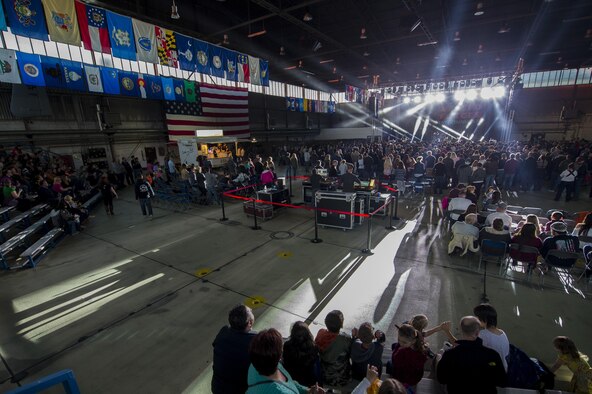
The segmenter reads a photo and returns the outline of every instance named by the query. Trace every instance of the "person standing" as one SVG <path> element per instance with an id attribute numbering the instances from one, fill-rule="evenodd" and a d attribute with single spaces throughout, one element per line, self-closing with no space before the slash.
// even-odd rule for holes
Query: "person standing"
<path id="1" fill-rule="evenodd" d="M 113 186 L 109 181 L 107 175 L 103 175 L 101 178 L 100 186 L 100 191 L 102 195 L 107 215 L 114 215 L 113 204 L 113 199 L 118 197 L 118 196 Z"/>
<path id="2" fill-rule="evenodd" d="M 148 211 L 149 218 L 153 216 L 153 211 L 151 203 L 151 199 L 155 194 L 150 184 L 144 179 L 144 175 L 140 174 L 135 184 L 135 192 L 136 200 L 139 200 L 141 209 L 144 216 L 146 216 Z"/>
<path id="3" fill-rule="evenodd" d="M 574 162 L 568 165 L 567 169 L 562 172 L 559 176 L 560 181 L 554 201 L 559 201 L 565 188 L 566 194 L 566 202 L 569 202 L 573 196 L 576 177 L 578 176 L 577 170 L 576 172 Z"/>
<path id="4" fill-rule="evenodd" d="M 122 166 L 123 166 L 125 170 L 125 178 L 126 176 L 127 185 L 132 185 L 133 181 L 133 171 L 132 167 L 125 157 L 121 158 Z"/>

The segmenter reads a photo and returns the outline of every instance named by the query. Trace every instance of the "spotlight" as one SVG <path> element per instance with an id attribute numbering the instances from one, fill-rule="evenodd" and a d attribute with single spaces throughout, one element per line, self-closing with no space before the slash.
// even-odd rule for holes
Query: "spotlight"
<path id="1" fill-rule="evenodd" d="M 464 91 L 459 91 L 461 90 L 454 92 L 454 99 L 459 102 L 465 99 L 466 97 L 466 95 Z"/>
<path id="2" fill-rule="evenodd" d="M 366 30 L 365 28 L 361 28 L 361 32 L 360 39 L 365 39 L 367 38 L 366 34 Z"/>
<path id="3" fill-rule="evenodd" d="M 495 98 L 501 98 L 505 96 L 506 90 L 504 86 L 496 86 L 493 91 L 493 94 Z"/>
<path id="4" fill-rule="evenodd" d="M 481 93 L 480 95 L 482 99 L 489 99 L 493 97 L 494 93 L 493 89 L 489 87 L 484 87 L 486 88 L 481 89 Z"/>
<path id="5" fill-rule="evenodd" d="M 485 120 L 484 117 L 481 117 L 479 121 L 478 122 L 477 126 L 481 126 L 479 125 L 483 124 L 484 120 Z"/>
<path id="6" fill-rule="evenodd" d="M 406 96 L 403 100 L 403 103 L 408 104 L 411 102 L 411 98 L 407 96 L 407 98 Z"/>
<path id="7" fill-rule="evenodd" d="M 416 104 L 420 104 L 422 102 L 422 98 L 421 96 L 418 96 L 414 97 L 412 101 Z"/>
<path id="8" fill-rule="evenodd" d="M 435 95 L 435 101 L 439 103 L 443 103 L 446 99 L 446 96 L 441 92 L 440 92 Z"/>
<path id="9" fill-rule="evenodd" d="M 174 0 L 173 0 L 171 8 L 171 18 L 176 20 L 179 19 L 180 19 L 180 14 L 179 16 L 177 5 L 176 5 Z"/>
<path id="10" fill-rule="evenodd" d="M 425 102 L 429 104 L 430 104 L 436 101 L 436 96 L 433 94 L 427 94 L 425 97 Z"/>
<path id="11" fill-rule="evenodd" d="M 485 13 L 483 9 L 483 4 L 482 2 L 478 2 L 476 6 L 476 9 L 474 13 L 475 16 L 480 16 L 484 14 Z"/>
<path id="12" fill-rule="evenodd" d="M 307 10 L 304 15 L 302 19 L 306 22 L 309 22 L 313 20 L 313 17 L 311 13 Z"/>
<path id="13" fill-rule="evenodd" d="M 469 101 L 475 100 L 477 97 L 477 92 L 475 90 L 471 89 L 466 92 L 466 99 Z"/>

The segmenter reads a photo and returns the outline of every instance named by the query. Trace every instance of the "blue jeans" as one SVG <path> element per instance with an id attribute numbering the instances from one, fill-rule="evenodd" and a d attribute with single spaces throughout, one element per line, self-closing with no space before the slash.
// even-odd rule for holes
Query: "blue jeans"
<path id="1" fill-rule="evenodd" d="M 151 201 L 148 197 L 147 199 L 139 199 L 141 209 L 144 216 L 148 213 L 146 212 L 147 210 L 149 215 L 153 215 L 152 204 L 151 206 Z"/>
<path id="2" fill-rule="evenodd" d="M 487 175 L 485 179 L 484 190 L 487 191 L 490 186 L 494 186 L 495 184 L 495 175 Z"/>
<path id="3" fill-rule="evenodd" d="M 515 174 L 505 174 L 504 177 L 504 183 L 503 187 L 506 191 L 507 190 L 511 189 Z"/>

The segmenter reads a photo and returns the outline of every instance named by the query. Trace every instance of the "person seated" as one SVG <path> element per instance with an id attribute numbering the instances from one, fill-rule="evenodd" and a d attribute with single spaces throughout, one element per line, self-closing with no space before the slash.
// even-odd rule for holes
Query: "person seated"
<path id="1" fill-rule="evenodd" d="M 577 259 L 559 259 L 548 255 L 550 250 L 560 250 L 575 253 L 579 252 L 579 242 L 578 237 L 572 235 L 568 235 L 567 230 L 567 226 L 562 222 L 556 222 L 551 227 L 551 231 L 552 237 L 546 238 L 543 243 L 541 254 L 545 260 L 545 263 L 555 266 L 564 267 L 562 266 L 570 267 L 574 265 Z"/>
<path id="2" fill-rule="evenodd" d="M 248 385 L 247 394 L 286 394 L 290 393 L 297 394 L 299 393 L 304 394 L 309 393 L 316 394 L 325 393 L 325 390 L 316 384 L 309 388 L 304 386 L 293 379 L 289 373 L 283 366 L 280 361 L 282 357 L 283 341 L 281 334 L 275 328 L 272 328 L 259 332 L 252 340 L 249 349 L 249 355 L 251 363 L 248 372 Z"/>
<path id="3" fill-rule="evenodd" d="M 483 342 L 479 336 L 481 329 L 481 322 L 475 316 L 466 316 L 461 319 L 460 326 L 462 337 L 457 341 L 458 345 L 442 353 L 440 360 L 437 364 L 436 375 L 439 382 L 447 386 L 447 393 L 452 394 L 468 393 L 491 394 L 497 393 L 497 387 L 502 387 L 506 385 L 506 373 L 500 355 L 494 350 L 483 346 Z"/>
<path id="4" fill-rule="evenodd" d="M 511 240 L 510 232 L 504 228 L 504 223 L 501 218 L 497 218 L 493 220 L 492 225 L 487 227 L 482 228 L 479 233 L 479 244 L 481 245 L 482 241 L 486 239 L 492 240 L 498 242 L 505 242 L 507 246 Z"/>
<path id="5" fill-rule="evenodd" d="M 382 356 L 384 349 L 385 334 L 379 330 L 374 331 L 370 322 L 365 322 L 354 333 L 354 340 L 351 345 L 352 378 L 356 380 L 363 380 L 369 365 L 376 367 L 380 378 L 382 370 Z"/>
<path id="6" fill-rule="evenodd" d="M 558 222 L 562 222 L 563 224 L 564 220 L 563 213 L 560 211 L 554 211 L 551 215 L 550 220 L 546 223 L 544 228 L 544 232 L 547 233 L 551 232 L 551 227 L 554 223 Z"/>
<path id="7" fill-rule="evenodd" d="M 381 381 L 378 376 L 377 368 L 369 365 L 367 371 L 365 378 L 356 386 L 352 392 L 352 394 L 365 394 L 369 393 L 384 394 L 407 394 L 409 393 L 402 383 L 394 379 L 388 379 Z"/>
<path id="8" fill-rule="evenodd" d="M 592 237 L 592 213 L 588 213 L 582 222 L 577 224 L 573 230 L 572 235 L 580 237 Z M 588 243 L 580 242 L 582 248 L 587 245 L 592 245 L 592 243 Z"/>
<path id="9" fill-rule="evenodd" d="M 349 382 L 350 374 L 350 352 L 352 339 L 349 335 L 341 331 L 344 319 L 342 312 L 338 310 L 333 310 L 326 315 L 325 322 L 326 329 L 319 330 L 315 339 L 315 343 L 319 349 L 323 378 L 323 382 L 331 386 L 341 386 L 345 385 Z"/>
<path id="10" fill-rule="evenodd" d="M 458 197 L 451 199 L 448 204 L 448 211 L 449 219 L 453 221 L 457 221 L 460 215 L 452 211 L 465 211 L 473 202 L 465 197 L 467 196 L 463 193 L 459 193 Z"/>
<path id="11" fill-rule="evenodd" d="M 411 392 L 415 392 L 415 387 L 423 377 L 424 373 L 424 366 L 428 358 L 427 350 L 423 338 L 413 326 L 404 323 L 398 330 L 398 340 L 399 346 L 392 356 L 392 371 L 391 376 L 402 383 Z"/>
<path id="12" fill-rule="evenodd" d="M 283 350 L 283 364 L 294 380 L 306 386 L 312 386 L 321 381 L 320 370 L 320 359 L 318 350 L 314 342 L 314 339 L 307 324 L 301 321 L 297 321 L 292 327 L 289 339 L 284 343 Z"/>
<path id="13" fill-rule="evenodd" d="M 500 191 L 498 190 L 494 190 L 491 194 L 491 196 L 486 199 L 484 203 L 484 208 L 491 205 L 496 206 L 501 202 L 503 202 Z"/>
<path id="14" fill-rule="evenodd" d="M 477 214 L 477 205 L 473 203 L 468 206 L 464 213 L 459 216 L 458 219 L 459 222 L 463 222 L 468 214 Z"/>
<path id="15" fill-rule="evenodd" d="M 235 178 L 231 181 L 240 186 L 247 186 L 248 183 L 250 179 L 248 175 L 247 174 L 243 172 L 239 172 L 236 178 Z"/>
<path id="16" fill-rule="evenodd" d="M 14 187 L 12 181 L 9 177 L 4 181 L 3 194 L 3 206 L 17 206 L 20 199 L 22 195 L 22 189 Z"/>
<path id="17" fill-rule="evenodd" d="M 454 188 L 449 191 L 449 192 L 448 196 L 443 197 L 442 200 L 442 210 L 445 212 L 449 211 L 448 210 L 450 201 L 454 198 L 460 197 L 459 196 L 460 192 L 458 188 Z"/>
<path id="18" fill-rule="evenodd" d="M 477 214 L 468 214 L 465 218 L 465 222 L 456 222 L 452 227 L 452 233 L 453 237 L 448 246 L 448 254 L 452 254 L 457 246 L 463 250 L 461 256 L 465 255 L 469 250 L 475 252 L 479 250 L 479 248 L 474 246 L 479 237 L 479 230 L 476 226 L 477 222 Z"/>
<path id="19" fill-rule="evenodd" d="M 63 200 L 64 204 L 64 208 L 72 214 L 77 215 L 80 223 L 84 223 L 88 219 L 89 215 L 88 210 L 81 208 L 79 204 L 69 195 L 66 195 Z"/>
<path id="20" fill-rule="evenodd" d="M 535 228 L 535 233 L 537 237 L 539 237 L 545 228 L 541 225 L 537 216 L 533 214 L 528 214 L 530 215 L 527 215 L 526 219 L 518 223 L 517 227 L 517 231 L 518 231 L 527 223 L 533 224 Z"/>
<path id="21" fill-rule="evenodd" d="M 488 215 L 485 221 L 485 226 L 491 226 L 493 222 L 496 218 L 500 218 L 503 222 L 506 229 L 511 229 L 512 221 L 512 217 L 506 214 L 507 204 L 501 201 L 497 206 L 496 211 Z"/>
<path id="22" fill-rule="evenodd" d="M 510 350 L 510 344 L 507 336 L 505 332 L 497 327 L 498 321 L 498 317 L 496 309 L 492 306 L 488 304 L 480 304 L 474 308 L 473 313 L 479 319 L 481 326 L 481 330 L 479 333 L 479 337 L 483 342 L 483 346 L 495 350 L 499 355 L 502 361 L 505 370 L 507 373 L 508 367 L 506 359 L 508 357 Z"/>
<path id="23" fill-rule="evenodd" d="M 465 196 L 465 198 L 470 199 L 473 204 L 477 204 L 478 202 L 478 198 L 476 194 L 476 190 L 475 186 L 471 185 L 470 185 L 466 187 Z"/>
<path id="24" fill-rule="evenodd" d="M 536 228 L 534 224 L 530 223 L 525 223 L 516 235 L 512 236 L 511 243 L 513 244 L 517 244 L 521 246 L 528 246 L 533 247 L 541 251 L 543 244 L 541 240 L 536 234 Z M 525 253 L 515 249 L 510 249 L 510 256 L 514 261 L 518 261 L 528 263 L 531 269 L 537 265 L 537 259 L 538 255 L 536 254 Z"/>
<path id="25" fill-rule="evenodd" d="M 65 194 L 71 191 L 70 187 L 67 188 L 63 187 L 60 177 L 55 177 L 53 182 L 52 189 L 56 194 Z"/>
<path id="26" fill-rule="evenodd" d="M 212 345 L 214 349 L 213 362 L 213 373 L 211 385 L 212 394 L 243 393 L 248 389 L 247 376 L 250 364 L 249 351 L 250 344 L 255 335 L 252 329 L 254 322 L 254 316 L 250 308 L 243 305 L 236 305 L 229 313 L 228 319 L 229 325 L 221 328 Z"/>

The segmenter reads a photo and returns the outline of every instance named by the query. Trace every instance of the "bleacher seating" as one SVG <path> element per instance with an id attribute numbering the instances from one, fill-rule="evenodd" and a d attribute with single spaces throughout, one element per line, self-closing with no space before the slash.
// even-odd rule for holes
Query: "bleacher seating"
<path id="1" fill-rule="evenodd" d="M 84 203 L 82 204 L 81 208 L 89 210 L 93 208 L 101 199 L 102 197 L 100 193 L 97 193 L 90 198 Z"/>
<path id="2" fill-rule="evenodd" d="M 20 214 L 4 223 L 0 227 L 0 240 L 6 241 L 4 233 L 9 230 L 14 226 L 22 222 L 26 225 L 30 225 L 30 219 L 47 208 L 48 208 L 48 204 L 40 204 L 27 211 Z"/>
<path id="3" fill-rule="evenodd" d="M 64 231 L 60 228 L 54 228 L 32 245 L 19 256 L 27 261 L 21 266 L 29 265 L 34 268 L 43 255 L 50 249 L 50 247 L 55 245 L 55 241 L 62 235 Z"/>
<path id="4" fill-rule="evenodd" d="M 9 267 L 6 259 L 6 255 L 21 245 L 26 243 L 27 239 L 31 236 L 37 232 L 42 228 L 49 229 L 48 224 L 51 219 L 51 213 L 46 215 L 42 218 L 19 233 L 15 235 L 1 245 L 0 246 L 0 264 L 3 269 L 9 269 Z"/>
<path id="5" fill-rule="evenodd" d="M 0 217 L 1 217 L 3 222 L 10 220 L 10 212 L 16 208 L 13 206 L 8 206 L 6 207 L 1 207 L 0 210 Z"/>

